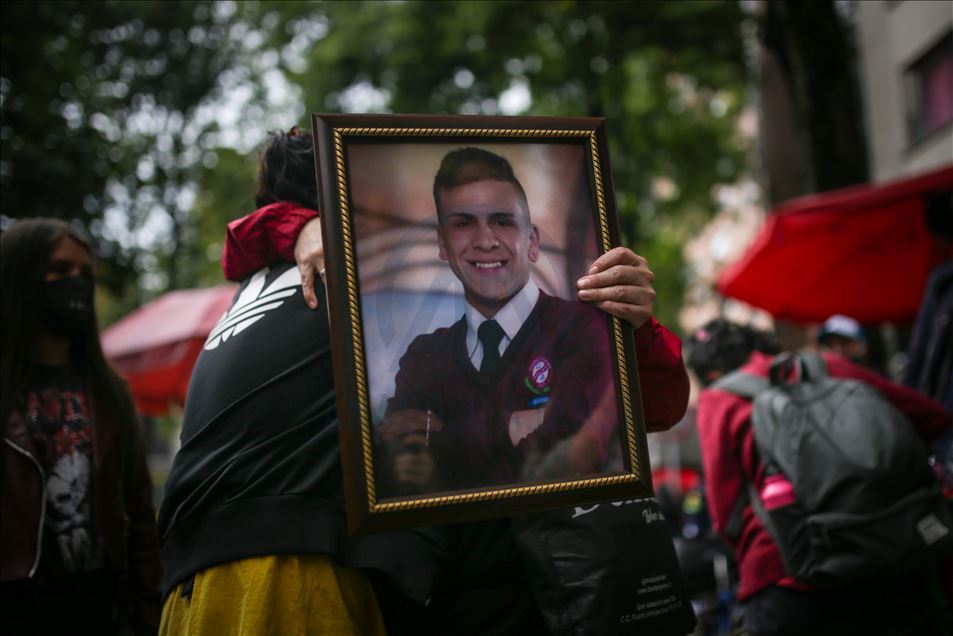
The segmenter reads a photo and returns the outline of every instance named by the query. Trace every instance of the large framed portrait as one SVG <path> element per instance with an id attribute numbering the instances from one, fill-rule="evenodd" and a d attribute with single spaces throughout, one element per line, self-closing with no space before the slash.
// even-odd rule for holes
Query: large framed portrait
<path id="1" fill-rule="evenodd" d="M 576 283 L 598 256 L 619 243 L 603 119 L 587 118 L 314 114 L 313 119 L 322 219 L 348 524 L 352 534 L 447 523 L 652 495 L 631 326 L 578 299 Z"/>

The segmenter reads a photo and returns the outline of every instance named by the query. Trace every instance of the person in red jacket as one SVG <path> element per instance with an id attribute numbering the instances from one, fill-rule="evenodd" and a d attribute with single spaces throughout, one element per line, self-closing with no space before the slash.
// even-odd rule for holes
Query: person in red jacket
<path id="1" fill-rule="evenodd" d="M 737 595 L 743 609 L 745 630 L 749 635 L 853 633 L 928 634 L 936 613 L 931 613 L 931 593 L 921 576 L 875 581 L 835 592 L 822 592 L 788 576 L 775 543 L 746 501 L 747 483 L 752 483 L 759 492 L 764 478 L 763 467 L 757 457 L 751 423 L 752 401 L 710 385 L 723 375 L 736 370 L 767 378 L 773 354 L 780 352 L 772 335 L 718 318 L 695 330 L 689 340 L 687 362 L 704 387 L 698 403 L 697 421 L 709 507 L 714 528 L 734 547 L 740 581 Z M 925 443 L 930 443 L 951 426 L 951 417 L 938 403 L 909 388 L 895 384 L 831 351 L 821 354 L 832 377 L 857 379 L 874 387 L 913 423 Z"/>

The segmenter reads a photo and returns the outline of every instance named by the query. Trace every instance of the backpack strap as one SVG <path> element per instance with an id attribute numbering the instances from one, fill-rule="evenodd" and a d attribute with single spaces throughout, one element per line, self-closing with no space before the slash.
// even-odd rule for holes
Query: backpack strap
<path id="1" fill-rule="evenodd" d="M 721 533 L 732 541 L 737 541 L 740 537 L 742 526 L 742 517 L 745 509 L 750 505 L 756 516 L 769 533 L 774 537 L 773 524 L 762 506 L 755 485 L 745 477 L 745 487 L 741 490 L 730 515 Z M 771 386 L 771 381 L 766 378 L 739 371 L 735 371 L 723 376 L 713 383 L 710 388 L 720 389 L 745 398 L 753 399 Z M 775 358 L 772 366 L 784 364 L 789 356 L 782 354 Z"/>
<path id="2" fill-rule="evenodd" d="M 770 384 L 774 386 L 782 385 L 800 381 L 817 381 L 829 377 L 827 366 L 823 358 L 815 353 L 806 351 L 795 353 L 786 352 L 777 355 L 772 360 L 769 372 Z M 795 377 L 792 372 L 796 366 L 799 372 Z"/>
<path id="3" fill-rule="evenodd" d="M 773 537 L 773 524 L 761 504 L 756 487 L 745 477 L 745 488 L 742 489 L 729 517 L 721 533 L 732 541 L 737 541 L 741 533 L 743 512 L 750 504 L 756 516 Z M 770 380 L 766 378 L 739 371 L 735 371 L 723 376 L 713 383 L 710 388 L 723 390 L 733 394 L 753 400 L 756 396 L 771 386 Z M 779 362 L 776 357 L 775 363 Z"/>
<path id="4" fill-rule="evenodd" d="M 783 544 L 781 540 L 781 536 L 776 525 L 768 512 L 763 505 L 755 485 L 751 481 L 747 481 L 747 497 L 742 498 L 750 504 L 755 516 L 769 535 L 777 548 L 782 560 L 785 571 L 789 573 L 793 571 L 788 560 L 788 551 L 782 548 Z"/>
<path id="5" fill-rule="evenodd" d="M 746 398 L 753 399 L 762 391 L 770 386 L 768 379 L 739 371 L 735 371 L 723 376 L 713 383 L 710 388 L 719 389 Z"/>
<path id="6" fill-rule="evenodd" d="M 736 541 L 740 538 L 742 527 L 743 515 L 744 509 L 748 506 L 750 497 L 749 488 L 741 491 L 736 501 L 731 513 L 722 530 L 723 534 L 732 541 Z M 747 478 L 744 482 L 748 483 Z"/>
<path id="7" fill-rule="evenodd" d="M 729 539 L 736 542 L 740 538 L 742 527 L 742 519 L 745 508 L 750 505 L 756 517 L 774 541 L 776 545 L 780 545 L 778 532 L 772 519 L 763 506 L 756 488 L 751 481 L 745 478 L 745 487 L 741 490 L 730 515 L 722 530 L 722 534 Z"/>
<path id="8" fill-rule="evenodd" d="M 816 381 L 825 378 L 829 376 L 827 365 L 823 358 L 815 352 L 802 352 L 797 355 L 802 366 L 802 374 L 812 381 Z"/>

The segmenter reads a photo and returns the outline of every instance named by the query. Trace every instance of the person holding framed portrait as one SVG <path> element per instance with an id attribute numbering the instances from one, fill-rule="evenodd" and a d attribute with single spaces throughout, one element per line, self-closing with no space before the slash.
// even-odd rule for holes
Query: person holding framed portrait
<path id="1" fill-rule="evenodd" d="M 576 625 L 599 625 L 603 630 L 618 626 L 619 617 L 610 614 L 617 604 L 593 603 L 604 591 L 581 601 L 588 607 L 571 612 L 534 591 L 539 581 L 554 576 L 539 570 L 532 559 L 520 556 L 527 550 L 522 534 L 536 533 L 533 521 L 503 519 L 447 526 L 448 558 L 426 613 L 433 633 L 561 633 L 554 625 L 572 614 Z M 580 284 L 579 299 L 624 320 L 635 327 L 634 334 L 646 429 L 650 431 L 669 429 L 683 416 L 687 404 L 688 380 L 681 358 L 679 339 L 652 317 L 653 277 L 646 261 L 627 248 L 614 248 L 596 259 Z M 224 265 L 229 278 L 241 277 L 267 263 L 263 259 L 289 256 L 296 241 L 312 246 L 296 255 L 305 283 L 324 271 L 320 229 L 306 217 L 288 219 L 256 212 L 238 225 L 242 231 L 229 234 Z M 582 555 L 572 564 L 552 562 L 559 572 L 559 585 L 576 580 L 581 588 L 614 588 L 612 570 L 629 572 L 631 567 L 612 558 L 618 547 L 636 540 L 632 533 L 642 507 L 631 505 L 604 506 L 591 515 L 568 510 L 560 524 L 569 540 L 593 529 L 583 523 L 600 515 L 596 522 L 612 540 L 599 542 L 606 555 L 595 557 Z M 531 260 L 534 241 L 532 229 L 523 223 L 519 243 L 527 260 Z M 407 433 L 419 435 L 421 424 L 426 445 L 427 410 L 407 426 Z M 427 473 L 428 466 L 408 461 L 407 470 Z M 436 437 L 436 421 L 431 411 L 431 435 Z M 524 290 L 528 281 L 522 281 L 516 292 Z M 312 296 L 308 301 L 315 308 L 317 299 Z M 489 260 L 490 267 L 505 268 Z M 580 314 L 591 316 L 591 307 Z M 304 284 L 306 298 L 311 284 Z M 431 633 L 422 625 L 419 633 Z"/>

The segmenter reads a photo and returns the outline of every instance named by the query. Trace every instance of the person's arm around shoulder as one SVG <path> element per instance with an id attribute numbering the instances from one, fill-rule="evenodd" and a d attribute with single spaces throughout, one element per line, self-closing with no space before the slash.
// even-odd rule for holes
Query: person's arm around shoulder
<path id="1" fill-rule="evenodd" d="M 238 282 L 257 270 L 274 263 L 283 261 L 294 262 L 294 249 L 300 233 L 308 222 L 318 217 L 317 211 L 304 208 L 294 203 L 278 202 L 261 208 L 255 212 L 228 223 L 222 257 L 222 266 L 225 277 L 229 280 Z M 317 235 L 320 239 L 320 228 Z"/>
<path id="2" fill-rule="evenodd" d="M 318 212 L 289 203 L 282 202 L 270 205 L 228 224 L 222 258 L 223 272 L 227 280 L 240 281 L 250 274 L 266 266 L 283 261 L 296 263 L 301 274 L 303 297 L 310 308 L 316 309 L 319 303 L 314 290 L 315 279 L 324 269 L 324 253 Z"/>
<path id="3" fill-rule="evenodd" d="M 585 276 L 578 281 L 580 300 L 591 302 L 604 311 L 628 322 L 635 328 L 636 353 L 646 427 L 649 432 L 665 430 L 675 425 L 684 415 L 687 408 L 689 393 L 689 381 L 681 354 L 681 341 L 677 336 L 662 325 L 651 315 L 655 296 L 654 277 L 645 259 L 626 248 L 617 247 L 599 257 Z"/>
<path id="4" fill-rule="evenodd" d="M 953 425 L 953 419 L 941 404 L 916 390 L 893 382 L 866 368 L 853 363 L 842 356 L 825 351 L 823 357 L 828 367 L 828 372 L 832 377 L 859 380 L 875 388 L 900 411 L 907 416 L 925 442 L 931 443 Z"/>

